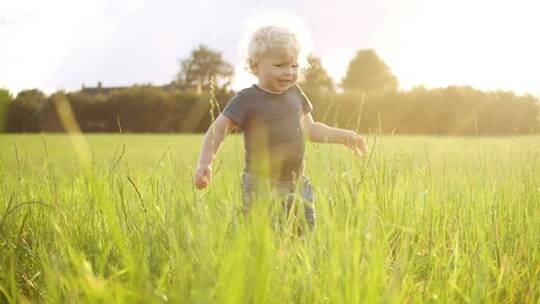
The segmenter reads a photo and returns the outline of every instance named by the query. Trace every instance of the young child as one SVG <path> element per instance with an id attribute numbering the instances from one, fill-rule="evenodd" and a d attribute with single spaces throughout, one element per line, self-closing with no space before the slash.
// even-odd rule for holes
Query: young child
<path id="1" fill-rule="evenodd" d="M 254 199 L 259 195 L 265 195 L 264 186 L 269 186 L 274 194 L 277 193 L 288 211 L 297 193 L 300 195 L 306 221 L 312 228 L 315 224 L 314 196 L 308 179 L 302 175 L 304 166 L 305 137 L 314 142 L 343 144 L 350 148 L 359 156 L 363 155 L 367 150 L 365 139 L 354 131 L 330 127 L 320 122 L 314 122 L 311 114 L 312 105 L 297 83 L 300 65 L 307 62 L 307 54 L 302 53 L 302 47 L 298 35 L 287 28 L 271 25 L 258 28 L 249 38 L 247 53 L 247 62 L 250 72 L 258 78 L 258 83 L 240 91 L 232 98 L 207 132 L 203 141 L 197 168 L 194 175 L 195 186 L 199 189 L 207 187 L 212 177 L 211 163 L 220 145 L 229 132 L 239 126 L 244 134 L 245 158 L 245 168 L 243 174 L 242 187 L 244 210 L 248 210 Z"/>

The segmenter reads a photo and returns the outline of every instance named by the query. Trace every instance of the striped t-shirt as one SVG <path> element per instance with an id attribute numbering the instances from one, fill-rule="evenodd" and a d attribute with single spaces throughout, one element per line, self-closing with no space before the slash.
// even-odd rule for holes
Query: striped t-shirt
<path id="1" fill-rule="evenodd" d="M 237 93 L 228 103 L 224 110 L 223 114 L 238 124 L 244 133 L 244 137 L 246 172 L 263 177 L 267 177 L 281 181 L 290 181 L 299 176 L 303 168 L 305 146 L 303 128 L 303 114 L 312 112 L 312 105 L 299 86 L 294 86 L 280 94 L 274 94 L 261 90 L 256 84 Z"/>

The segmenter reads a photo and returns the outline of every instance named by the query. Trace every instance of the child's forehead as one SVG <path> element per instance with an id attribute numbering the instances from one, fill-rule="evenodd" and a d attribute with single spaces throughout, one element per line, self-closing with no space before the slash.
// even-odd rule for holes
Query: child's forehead
<path id="1" fill-rule="evenodd" d="M 274 60 L 283 60 L 296 61 L 298 57 L 298 53 L 291 50 L 285 47 L 281 46 L 276 46 L 268 49 L 265 53 L 263 57 Z"/>

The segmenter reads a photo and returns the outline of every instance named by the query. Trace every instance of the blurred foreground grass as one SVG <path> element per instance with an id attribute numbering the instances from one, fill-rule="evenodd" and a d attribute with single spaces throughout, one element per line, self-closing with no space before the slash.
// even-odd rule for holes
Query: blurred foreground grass
<path id="1" fill-rule="evenodd" d="M 308 144 L 306 173 L 311 179 L 317 195 L 317 231 L 297 237 L 289 221 L 282 229 L 272 228 L 268 214 L 257 207 L 247 219 L 240 215 L 240 180 L 243 163 L 242 137 L 236 135 L 228 137 L 214 164 L 214 179 L 208 190 L 196 191 L 191 184 L 191 175 L 203 137 L 197 135 L 129 135 L 86 135 L 88 159 L 80 159 L 66 135 L 0 135 L 0 302 L 124 302 L 253 303 L 466 302 L 519 302 L 538 303 L 540 296 L 540 136 L 488 138 L 466 137 L 379 136 L 369 137 L 370 155 L 360 160 L 342 146 Z"/>

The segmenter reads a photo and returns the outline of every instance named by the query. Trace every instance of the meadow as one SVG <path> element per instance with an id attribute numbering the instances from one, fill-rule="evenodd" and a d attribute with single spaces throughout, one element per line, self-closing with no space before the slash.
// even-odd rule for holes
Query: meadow
<path id="1" fill-rule="evenodd" d="M 0 138 L 0 302 L 101 303 L 405 303 L 430 302 L 491 303 L 540 303 L 540 136 L 484 137 L 451 137 L 368 135 L 370 151 L 365 158 L 357 158 L 343 146 L 308 143 L 306 175 L 310 177 L 316 193 L 317 230 L 297 235 L 293 217 L 276 228 L 264 206 L 256 209 L 247 217 L 242 216 L 240 182 L 243 165 L 242 136 L 232 135 L 226 139 L 214 164 L 214 179 L 207 189 L 200 191 L 193 187 L 191 179 L 202 139 L 202 135 L 90 135 L 84 136 L 2 134 Z"/>

